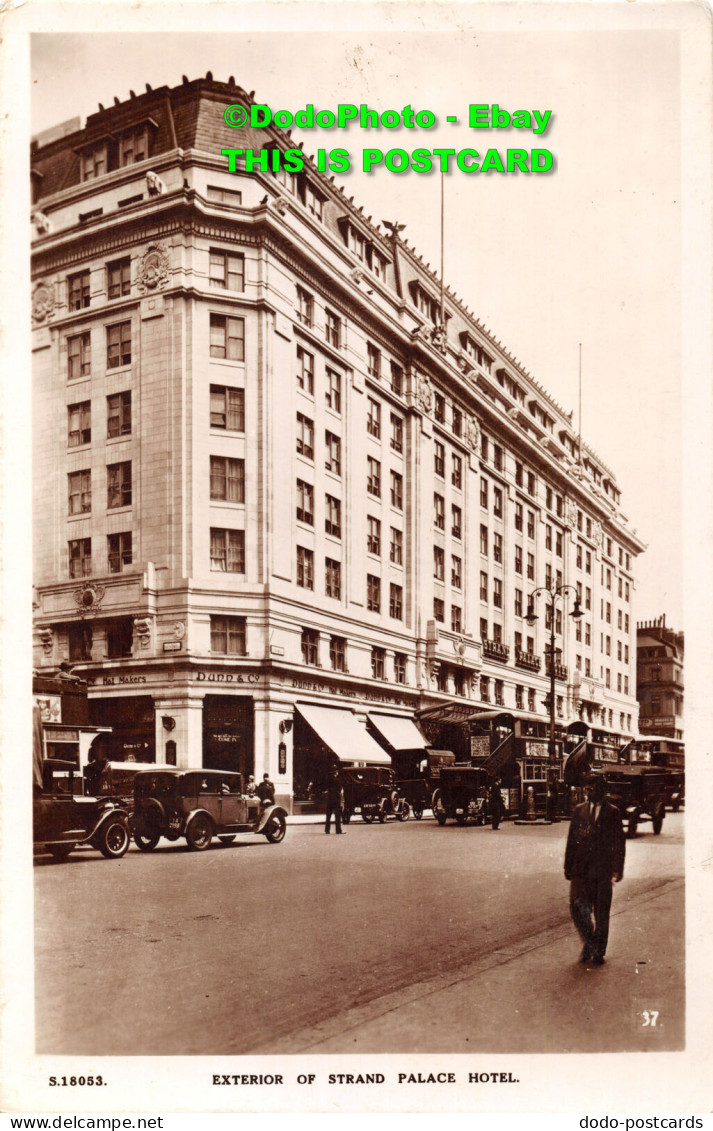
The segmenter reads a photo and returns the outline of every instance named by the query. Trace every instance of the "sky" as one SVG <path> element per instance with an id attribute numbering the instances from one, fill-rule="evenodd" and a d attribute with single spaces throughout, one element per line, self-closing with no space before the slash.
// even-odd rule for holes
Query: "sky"
<path id="1" fill-rule="evenodd" d="M 674 628 L 682 624 L 682 390 L 681 122 L 679 37 L 675 29 L 629 20 L 630 29 L 583 28 L 583 20 L 510 21 L 507 30 L 487 18 L 486 6 L 442 8 L 444 17 L 435 27 L 414 7 L 393 6 L 387 19 L 362 5 L 357 18 L 313 18 L 314 27 L 284 18 L 280 32 L 258 30 L 257 6 L 218 31 L 126 31 L 36 34 L 32 36 L 32 133 L 145 89 L 211 73 L 218 80 L 236 82 L 274 110 L 365 102 L 375 110 L 430 109 L 440 122 L 434 130 L 293 130 L 307 152 L 342 146 L 351 153 L 353 170 L 336 179 L 374 221 L 396 220 L 406 225 L 403 235 L 436 270 L 440 262 L 440 175 L 360 170 L 362 148 L 545 148 L 555 153 L 555 170 L 544 175 L 469 175 L 456 170 L 445 176 L 445 278 L 448 285 L 560 405 L 578 420 L 579 343 L 582 347 L 582 431 L 584 439 L 617 476 L 624 512 L 649 549 L 638 559 L 634 617 L 641 621 L 664 615 Z M 473 131 L 466 122 L 470 103 L 553 112 L 546 133 L 538 138 L 523 130 Z"/>

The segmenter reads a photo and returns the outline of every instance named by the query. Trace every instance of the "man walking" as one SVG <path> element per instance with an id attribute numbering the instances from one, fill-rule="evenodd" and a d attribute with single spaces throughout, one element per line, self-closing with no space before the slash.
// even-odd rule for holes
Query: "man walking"
<path id="1" fill-rule="evenodd" d="M 570 880 L 570 910 L 573 921 L 584 943 L 580 961 L 600 965 L 604 964 L 608 938 L 610 910 L 612 898 L 612 882 L 619 882 L 623 876 L 626 842 L 619 810 L 606 799 L 603 777 L 592 779 L 589 799 L 575 809 L 570 826 L 565 855 L 564 869 L 566 879 Z"/>
<path id="2" fill-rule="evenodd" d="M 491 785 L 489 795 L 489 800 L 491 823 L 492 830 L 498 830 L 502 813 L 502 798 L 500 788 L 500 778 L 495 778 Z"/>
<path id="3" fill-rule="evenodd" d="M 341 783 L 339 770 L 337 766 L 330 766 L 327 775 L 326 813 L 325 828 L 325 833 L 329 834 L 331 819 L 334 815 L 335 831 L 338 835 L 342 835 L 341 820 Z"/>

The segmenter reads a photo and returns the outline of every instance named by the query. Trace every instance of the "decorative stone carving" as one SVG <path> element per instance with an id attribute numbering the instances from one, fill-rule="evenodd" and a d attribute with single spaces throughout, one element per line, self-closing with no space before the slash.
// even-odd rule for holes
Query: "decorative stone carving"
<path id="1" fill-rule="evenodd" d="M 478 448 L 480 440 L 480 431 L 478 423 L 475 417 L 467 416 L 465 421 L 464 436 L 466 442 L 469 448 L 475 452 Z"/>
<path id="2" fill-rule="evenodd" d="M 598 520 L 594 520 L 592 524 L 592 539 L 597 547 L 601 548 L 603 540 L 603 532 L 601 524 Z"/>
<path id="3" fill-rule="evenodd" d="M 148 617 L 133 617 L 133 634 L 135 639 L 138 640 L 140 648 L 146 649 L 150 646 L 152 625 L 152 618 Z"/>
<path id="4" fill-rule="evenodd" d="M 54 311 L 56 305 L 53 290 L 51 286 L 45 283 L 40 283 L 35 289 L 32 296 L 32 316 L 34 321 L 40 323 L 50 318 Z"/>
<path id="5" fill-rule="evenodd" d="M 39 630 L 39 640 L 45 656 L 50 657 L 53 649 L 54 639 L 54 634 L 51 628 L 46 627 Z"/>
<path id="6" fill-rule="evenodd" d="M 445 324 L 438 324 L 431 330 L 431 340 L 436 349 L 440 352 L 445 355 L 447 351 L 447 330 Z"/>
<path id="7" fill-rule="evenodd" d="M 417 389 L 416 394 L 418 403 L 423 412 L 430 412 L 433 402 L 433 391 L 430 383 L 427 377 L 423 374 L 419 372 L 417 380 Z"/>
<path id="8" fill-rule="evenodd" d="M 32 214 L 31 220 L 40 235 L 52 233 L 53 229 L 53 224 L 49 217 L 41 211 L 37 211 Z"/>
<path id="9" fill-rule="evenodd" d="M 413 341 L 427 341 L 429 338 L 429 331 L 425 324 L 420 324 L 417 328 L 413 330 L 411 336 Z"/>
<path id="10" fill-rule="evenodd" d="M 175 624 L 173 633 L 175 640 L 181 640 L 185 637 L 186 629 L 185 622 L 180 621 Z"/>
<path id="11" fill-rule="evenodd" d="M 74 595 L 75 601 L 80 608 L 82 615 L 92 612 L 99 606 L 105 594 L 105 587 L 94 583 L 88 583 L 75 590 Z"/>
<path id="12" fill-rule="evenodd" d="M 139 263 L 137 275 L 137 285 L 140 292 L 155 291 L 165 286 L 169 278 L 170 262 L 167 250 L 163 245 L 151 244 L 144 252 Z"/>
<path id="13" fill-rule="evenodd" d="M 461 637 L 459 638 L 454 638 L 452 641 L 454 651 L 458 657 L 462 658 L 465 654 L 466 648 L 466 641 Z"/>
<path id="14" fill-rule="evenodd" d="M 156 172 L 152 171 L 147 171 L 146 178 L 147 188 L 149 195 L 160 195 L 166 193 L 166 185 Z"/>
<path id="15" fill-rule="evenodd" d="M 427 661 L 428 671 L 428 675 L 431 686 L 436 686 L 441 665 L 440 661 L 434 659 L 430 659 Z"/>
<path id="16" fill-rule="evenodd" d="M 354 268 L 350 274 L 351 278 L 357 285 L 360 284 L 364 276 L 362 271 L 358 268 Z"/>
<path id="17" fill-rule="evenodd" d="M 272 207 L 281 215 L 283 215 L 287 212 L 289 205 L 288 199 L 283 196 L 277 196 L 270 202 Z"/>
<path id="18" fill-rule="evenodd" d="M 473 368 L 472 364 L 465 354 L 460 354 L 457 358 L 457 366 L 464 375 L 470 374 Z"/>
<path id="19" fill-rule="evenodd" d="M 568 529 L 572 529 L 576 526 L 577 508 L 576 503 L 572 499 L 568 498 L 565 501 L 565 524 Z"/>

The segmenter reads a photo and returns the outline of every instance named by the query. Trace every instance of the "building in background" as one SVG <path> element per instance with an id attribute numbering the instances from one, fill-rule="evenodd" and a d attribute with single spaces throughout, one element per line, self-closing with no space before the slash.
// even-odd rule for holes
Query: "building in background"
<path id="1" fill-rule="evenodd" d="M 667 627 L 664 615 L 655 620 L 637 623 L 637 696 L 639 703 L 639 729 L 643 736 L 653 735 L 679 739 L 683 739 L 684 659 L 684 634 Z"/>
<path id="2" fill-rule="evenodd" d="M 549 679 L 542 659 L 550 628 L 544 613 L 533 628 L 525 622 L 529 594 L 538 586 L 575 585 L 584 615 L 575 625 L 566 602 L 556 610 L 556 716 L 563 726 L 579 717 L 619 742 L 637 733 L 634 597 L 635 559 L 644 547 L 622 510 L 615 475 L 578 436 L 572 419 L 424 264 L 397 224 L 376 224 L 307 158 L 296 173 L 288 169 L 289 136 L 276 129 L 226 129 L 224 107 L 252 101 L 233 81 L 217 83 L 210 77 L 152 90 L 91 115 L 83 128 L 32 143 L 33 277 L 35 664 L 49 674 L 68 661 L 88 683 L 92 721 L 114 729 L 114 756 L 270 774 L 283 801 L 304 798 L 326 752 L 362 762 L 385 760 L 365 717 L 378 714 L 376 733 L 394 732 L 385 716 L 410 720 L 418 709 L 459 702 L 472 711 L 501 708 L 548 720 Z M 261 166 L 231 174 L 221 150 L 229 146 L 262 151 Z"/>

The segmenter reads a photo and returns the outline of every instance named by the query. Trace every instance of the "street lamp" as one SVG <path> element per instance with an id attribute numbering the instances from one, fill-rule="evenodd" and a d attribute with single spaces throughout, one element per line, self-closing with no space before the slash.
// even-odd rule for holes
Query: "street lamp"
<path id="1" fill-rule="evenodd" d="M 550 628 L 549 656 L 550 660 L 550 680 L 549 711 L 550 717 L 548 751 L 548 770 L 545 794 L 545 820 L 548 821 L 549 776 L 550 770 L 556 759 L 555 728 L 555 660 L 556 655 L 555 612 L 558 600 L 563 603 L 570 591 L 575 595 L 574 607 L 569 616 L 578 621 L 583 615 L 577 590 L 574 585 L 565 584 L 554 587 L 538 587 L 529 594 L 526 618 L 527 623 L 532 626 L 538 618 L 534 608 L 534 598 L 543 595 L 549 596 Z"/>

